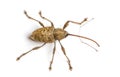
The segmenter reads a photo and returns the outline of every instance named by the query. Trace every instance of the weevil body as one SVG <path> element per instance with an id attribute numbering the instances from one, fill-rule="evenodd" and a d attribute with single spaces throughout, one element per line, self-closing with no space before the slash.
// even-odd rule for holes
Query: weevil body
<path id="1" fill-rule="evenodd" d="M 38 49 L 42 47 L 47 43 L 54 43 L 53 53 L 52 58 L 50 62 L 49 69 L 50 70 L 52 69 L 52 65 L 55 53 L 56 47 L 56 41 L 58 41 L 61 47 L 61 49 L 63 52 L 63 53 L 67 59 L 68 64 L 69 68 L 69 70 L 73 70 L 72 69 L 71 63 L 67 55 L 66 54 L 65 49 L 61 43 L 60 41 L 68 36 L 68 35 L 77 37 L 82 38 L 89 40 L 93 42 L 99 47 L 100 45 L 94 40 L 87 37 L 82 36 L 68 33 L 69 32 L 65 31 L 65 29 L 69 24 L 70 22 L 76 24 L 80 25 L 88 20 L 87 19 L 86 17 L 83 21 L 80 22 L 70 21 L 71 20 L 67 21 L 66 22 L 63 27 L 64 28 L 55 28 L 53 23 L 48 19 L 42 16 L 41 12 L 39 12 L 40 17 L 45 20 L 49 21 L 51 24 L 51 26 L 45 27 L 42 22 L 39 21 L 29 16 L 25 10 L 24 13 L 28 18 L 37 22 L 43 27 L 38 29 L 34 31 L 33 31 L 29 38 L 34 41 L 42 42 L 43 44 L 40 46 L 35 47 L 19 56 L 16 60 L 18 60 L 16 61 L 20 60 L 20 58 L 32 51 Z M 82 42 L 83 43 L 93 48 L 93 47 L 86 43 Z"/>
<path id="2" fill-rule="evenodd" d="M 65 38 L 68 34 L 67 31 L 64 30 L 59 28 L 49 27 L 42 27 L 44 28 L 40 28 L 34 31 L 30 37 L 31 40 L 36 41 L 47 43 L 51 43 L 56 41 L 57 40 L 61 40 Z"/>

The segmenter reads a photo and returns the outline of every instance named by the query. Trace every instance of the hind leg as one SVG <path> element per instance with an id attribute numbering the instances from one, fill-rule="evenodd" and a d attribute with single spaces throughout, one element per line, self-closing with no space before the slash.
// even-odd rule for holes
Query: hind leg
<path id="1" fill-rule="evenodd" d="M 43 27 L 44 27 L 43 23 L 42 23 L 39 21 L 29 16 L 25 10 L 24 13 L 28 18 L 37 22 Z"/>
<path id="2" fill-rule="evenodd" d="M 36 50 L 44 46 L 46 43 L 45 43 L 40 46 L 35 47 L 30 50 L 26 52 L 21 55 L 16 59 L 17 61 L 21 59 L 21 57 L 25 56 L 25 55 L 34 50 Z"/>
<path id="3" fill-rule="evenodd" d="M 39 13 L 40 17 L 50 22 L 52 27 L 54 27 L 54 26 L 53 22 L 46 18 L 42 16 L 41 10 Z"/>

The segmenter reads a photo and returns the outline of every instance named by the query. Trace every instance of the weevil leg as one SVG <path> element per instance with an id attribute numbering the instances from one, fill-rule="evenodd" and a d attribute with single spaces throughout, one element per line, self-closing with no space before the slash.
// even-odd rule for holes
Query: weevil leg
<path id="1" fill-rule="evenodd" d="M 16 60 L 16 61 L 20 60 L 20 58 L 24 56 L 30 52 L 34 50 L 36 50 L 44 46 L 46 43 L 45 43 L 40 46 L 35 47 L 28 51 L 19 56 Z"/>
<path id="2" fill-rule="evenodd" d="M 52 65 L 55 53 L 56 47 L 56 42 L 54 42 L 54 46 L 53 51 L 52 60 L 50 62 L 49 70 L 53 69 L 52 68 Z"/>
<path id="3" fill-rule="evenodd" d="M 24 11 L 24 13 L 28 18 L 37 22 L 43 27 L 44 27 L 43 23 L 40 22 L 40 21 L 33 18 L 28 15 L 26 11 Z"/>
<path id="4" fill-rule="evenodd" d="M 56 42 L 54 42 L 54 46 L 53 51 L 52 60 L 50 62 L 49 70 L 53 69 L 52 68 L 52 65 L 55 53 L 56 47 Z"/>
<path id="5" fill-rule="evenodd" d="M 52 21 L 42 16 L 41 10 L 39 13 L 40 17 L 50 22 L 52 27 L 54 27 L 54 25 Z"/>
<path id="6" fill-rule="evenodd" d="M 63 53 L 67 59 L 68 60 L 69 70 L 72 70 L 72 67 L 69 59 L 66 54 L 65 49 L 61 43 L 60 41 L 59 41 L 61 48 L 63 52 Z"/>
<path id="7" fill-rule="evenodd" d="M 70 22 L 75 24 L 79 24 L 80 25 L 86 21 L 87 21 L 87 18 L 84 18 L 84 20 L 80 22 L 71 21 L 71 20 L 68 21 L 64 24 L 63 29 L 65 29 L 68 25 Z"/>

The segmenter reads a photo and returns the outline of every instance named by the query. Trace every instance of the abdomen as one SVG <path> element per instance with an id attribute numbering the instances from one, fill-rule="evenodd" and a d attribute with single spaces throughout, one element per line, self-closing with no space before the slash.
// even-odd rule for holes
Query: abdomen
<path id="1" fill-rule="evenodd" d="M 34 41 L 38 41 L 47 43 L 51 43 L 55 41 L 53 33 L 54 32 L 54 28 L 52 27 L 43 27 L 45 28 L 40 28 L 36 30 L 32 33 L 33 38 L 34 36 Z"/>

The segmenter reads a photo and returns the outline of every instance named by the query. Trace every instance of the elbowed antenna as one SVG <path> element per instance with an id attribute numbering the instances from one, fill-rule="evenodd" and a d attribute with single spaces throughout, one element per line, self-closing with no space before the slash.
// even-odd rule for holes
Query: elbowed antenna
<path id="1" fill-rule="evenodd" d="M 90 38 L 78 35 L 71 34 L 67 34 L 69 35 L 78 37 L 82 38 L 87 39 L 95 43 L 97 43 L 95 44 L 99 47 L 101 46 L 94 40 Z"/>

